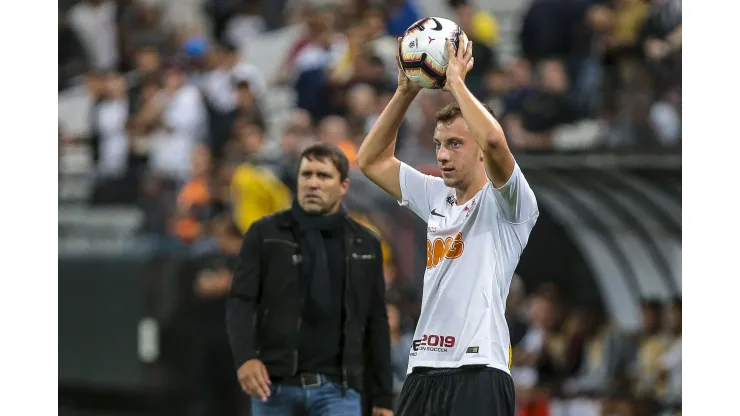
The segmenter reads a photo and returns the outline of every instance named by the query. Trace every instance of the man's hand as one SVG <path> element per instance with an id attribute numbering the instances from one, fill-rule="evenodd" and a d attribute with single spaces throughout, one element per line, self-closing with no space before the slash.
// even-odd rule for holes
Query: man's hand
<path id="1" fill-rule="evenodd" d="M 195 283 L 195 293 L 202 298 L 220 298 L 225 296 L 230 289 L 232 278 L 231 272 L 227 270 L 221 270 L 217 271 L 203 271 L 198 276 Z"/>
<path id="2" fill-rule="evenodd" d="M 381 408 L 373 407 L 372 412 L 372 416 L 393 416 L 393 414 L 392 410 Z"/>
<path id="3" fill-rule="evenodd" d="M 456 51 L 450 39 L 447 39 L 446 42 L 449 59 L 446 74 L 446 81 L 443 90 L 451 92 L 455 85 L 464 85 L 466 74 L 473 68 L 474 60 L 472 57 L 472 41 L 468 41 L 464 48 L 460 45 Z"/>
<path id="4" fill-rule="evenodd" d="M 246 362 L 239 368 L 237 373 L 238 379 L 243 391 L 253 397 L 259 397 L 264 403 L 270 396 L 270 388 L 271 382 L 269 378 L 269 375 L 263 363 L 257 359 L 253 359 Z"/>
<path id="5" fill-rule="evenodd" d="M 422 88 L 417 84 L 411 81 L 406 75 L 402 68 L 399 54 L 400 52 L 400 45 L 402 38 L 398 36 L 397 40 L 399 47 L 397 50 L 397 54 L 398 78 L 398 91 L 411 94 L 415 96 Z"/>

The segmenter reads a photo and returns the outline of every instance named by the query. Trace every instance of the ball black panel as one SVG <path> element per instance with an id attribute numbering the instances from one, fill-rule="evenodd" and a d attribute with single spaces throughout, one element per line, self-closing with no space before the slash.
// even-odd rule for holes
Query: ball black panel
<path id="1" fill-rule="evenodd" d="M 430 69 L 425 63 L 427 54 L 423 53 L 420 61 L 410 62 L 406 62 L 401 59 L 401 65 L 403 69 L 419 69 L 432 79 L 434 79 L 437 86 L 441 88 L 444 84 L 446 80 L 446 75 L 441 75 Z M 400 48 L 399 53 L 400 55 Z"/>

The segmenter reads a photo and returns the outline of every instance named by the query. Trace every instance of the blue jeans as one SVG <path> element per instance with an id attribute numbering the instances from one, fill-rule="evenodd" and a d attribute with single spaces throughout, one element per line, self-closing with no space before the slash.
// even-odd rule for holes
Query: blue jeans
<path id="1" fill-rule="evenodd" d="M 361 416 L 361 395 L 353 389 L 349 389 L 342 396 L 342 386 L 336 383 L 327 382 L 317 387 L 301 387 L 275 383 L 271 387 L 271 396 L 264 403 L 257 397 L 252 397 L 252 416 Z"/>

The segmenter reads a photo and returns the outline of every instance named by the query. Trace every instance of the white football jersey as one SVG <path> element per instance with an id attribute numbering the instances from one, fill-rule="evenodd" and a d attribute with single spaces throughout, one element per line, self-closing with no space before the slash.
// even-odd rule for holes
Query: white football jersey
<path id="1" fill-rule="evenodd" d="M 455 199 L 455 189 L 446 186 L 441 178 L 425 175 L 402 162 L 400 173 L 402 203 L 427 222 L 427 262 L 424 278 L 421 314 L 415 333 L 409 361 L 408 372 L 417 367 L 455 368 L 464 365 L 483 364 L 509 373 L 511 354 L 510 339 L 505 314 L 505 306 L 511 279 L 539 213 L 535 196 L 517 164 L 506 185 L 497 190 L 489 181 L 468 203 L 458 206 Z"/>

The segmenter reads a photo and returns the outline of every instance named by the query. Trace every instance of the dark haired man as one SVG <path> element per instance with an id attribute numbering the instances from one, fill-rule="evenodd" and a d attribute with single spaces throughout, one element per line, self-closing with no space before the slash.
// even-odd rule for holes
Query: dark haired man
<path id="1" fill-rule="evenodd" d="M 369 372 L 372 380 L 372 400 L 375 415 L 391 415 L 392 394 L 389 332 L 385 303 L 380 242 L 373 233 L 349 217 L 341 201 L 349 188 L 349 163 L 343 152 L 334 145 L 319 143 L 306 148 L 301 154 L 297 183 L 297 196 L 292 208 L 260 219 L 251 226 L 245 236 L 227 304 L 227 328 L 241 386 L 252 398 L 252 415 L 361 415 L 360 393 L 365 372 Z"/>

